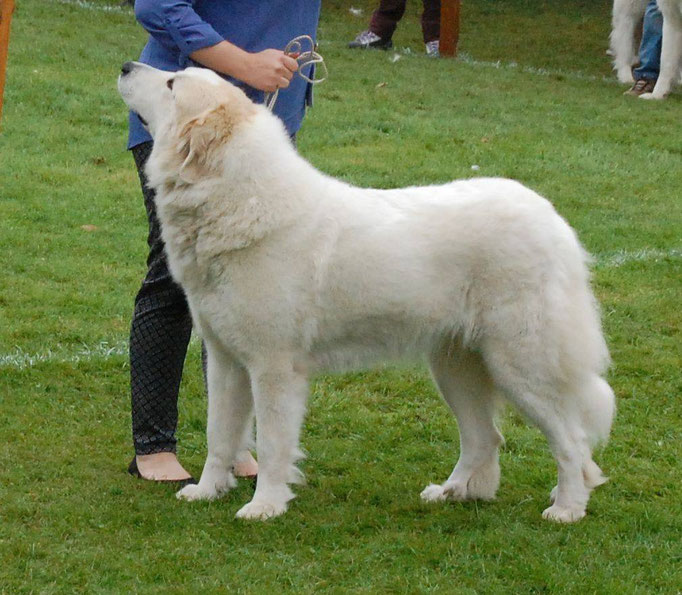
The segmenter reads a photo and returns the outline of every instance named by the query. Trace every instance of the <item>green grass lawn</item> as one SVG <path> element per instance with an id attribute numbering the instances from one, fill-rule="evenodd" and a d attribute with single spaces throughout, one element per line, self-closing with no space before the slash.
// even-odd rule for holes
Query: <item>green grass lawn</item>
<path id="1" fill-rule="evenodd" d="M 623 97 L 606 55 L 611 6 L 604 0 L 480 0 L 464 3 L 459 61 L 424 58 L 418 21 L 420 3 L 412 2 L 394 38 L 395 52 L 350 52 L 344 45 L 366 26 L 374 1 L 354 0 L 364 15 L 354 16 L 345 2 L 325 0 L 319 38 L 330 72 L 299 136 L 300 151 L 322 170 L 357 184 L 384 187 L 431 183 L 475 175 L 514 177 L 550 198 L 594 255 L 594 281 L 614 362 L 609 378 L 618 396 L 618 411 L 610 444 L 595 457 L 612 480 L 594 492 L 585 520 L 574 526 L 553 525 L 540 519 L 555 481 L 555 465 L 542 436 L 511 411 L 503 414 L 502 482 L 496 502 L 424 506 L 417 495 L 427 482 L 446 478 L 457 456 L 457 427 L 420 366 L 320 378 L 314 382 L 302 443 L 309 456 L 302 466 L 308 478 L 285 516 L 263 524 L 236 522 L 233 515 L 250 497 L 253 488 L 245 482 L 221 502 L 191 504 L 178 502 L 169 488 L 137 482 L 124 472 L 131 455 L 126 340 L 134 293 L 144 273 L 146 222 L 132 157 L 125 152 L 126 112 L 114 86 L 120 63 L 137 56 L 146 38 L 129 11 L 116 1 L 21 0 L 13 20 L 0 155 L 0 592 L 208 592 L 679 593 L 682 589 L 682 399 L 681 295 L 682 291 L 681 98 L 679 91 L 660 104 Z M 205 455 L 205 402 L 196 341 L 190 352 L 180 400 L 179 456 L 197 476 Z"/>

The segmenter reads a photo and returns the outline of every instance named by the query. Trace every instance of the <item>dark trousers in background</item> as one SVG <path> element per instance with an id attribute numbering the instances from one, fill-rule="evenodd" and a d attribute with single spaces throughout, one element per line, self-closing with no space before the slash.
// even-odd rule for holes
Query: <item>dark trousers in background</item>
<path id="1" fill-rule="evenodd" d="M 370 23 L 369 29 L 383 39 L 390 39 L 395 31 L 398 23 L 405 13 L 407 0 L 381 0 L 378 8 L 373 14 Z M 423 10 L 421 21 L 424 43 L 439 39 L 440 31 L 440 0 L 423 0 Z"/>

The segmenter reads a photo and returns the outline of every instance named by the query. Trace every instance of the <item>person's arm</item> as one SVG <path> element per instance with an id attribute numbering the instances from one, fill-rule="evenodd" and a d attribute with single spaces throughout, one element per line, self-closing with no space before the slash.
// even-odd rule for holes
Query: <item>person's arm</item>
<path id="1" fill-rule="evenodd" d="M 222 41 L 215 45 L 192 52 L 190 56 L 193 60 L 211 69 L 234 77 L 257 89 L 268 92 L 272 92 L 279 88 L 286 88 L 298 67 L 297 61 L 280 50 L 270 49 L 255 53 L 246 52 L 228 41 Z"/>
<path id="2" fill-rule="evenodd" d="M 180 66 L 185 66 L 190 58 L 204 66 L 239 79 L 253 87 L 268 92 L 287 87 L 298 66 L 297 61 L 286 55 L 282 51 L 271 49 L 256 53 L 249 53 L 222 38 L 216 31 L 195 12 L 190 0 L 135 0 L 135 15 L 138 21 L 158 43 L 180 52 Z"/>

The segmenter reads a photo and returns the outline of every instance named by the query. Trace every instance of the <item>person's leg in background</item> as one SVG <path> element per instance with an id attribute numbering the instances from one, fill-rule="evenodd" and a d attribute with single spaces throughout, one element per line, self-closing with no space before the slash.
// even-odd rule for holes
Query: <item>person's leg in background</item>
<path id="1" fill-rule="evenodd" d="M 640 65 L 632 72 L 636 83 L 624 94 L 633 95 L 640 95 L 652 91 L 659 76 L 662 39 L 663 18 L 655 0 L 650 0 L 646 8 L 643 21 L 642 38 L 639 51 Z"/>
<path id="2" fill-rule="evenodd" d="M 378 8 L 373 12 L 368 29 L 360 33 L 353 41 L 348 44 L 348 48 L 360 48 L 364 49 L 368 48 L 389 49 L 392 45 L 392 36 L 405 12 L 406 6 L 406 0 L 381 0 Z"/>
<path id="3" fill-rule="evenodd" d="M 440 0 L 423 0 L 423 11 L 421 21 L 422 31 L 427 55 L 433 57 L 439 57 L 440 21 L 441 4 Z"/>
<path id="4" fill-rule="evenodd" d="M 379 6 L 374 12 L 371 19 L 369 29 L 384 39 L 390 40 L 396 29 L 399 22 L 404 15 L 406 8 L 406 0 L 381 0 Z"/>

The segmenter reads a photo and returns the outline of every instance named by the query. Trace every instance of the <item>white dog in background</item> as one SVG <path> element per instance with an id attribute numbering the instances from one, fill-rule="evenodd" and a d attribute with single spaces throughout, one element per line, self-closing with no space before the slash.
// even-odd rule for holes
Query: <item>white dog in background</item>
<path id="1" fill-rule="evenodd" d="M 614 67 L 616 71 L 618 80 L 622 83 L 634 83 L 632 70 L 638 61 L 638 49 L 636 32 L 642 20 L 648 0 L 614 0 L 612 15 L 612 30 L 610 38 L 610 48 L 614 58 Z"/>
<path id="2" fill-rule="evenodd" d="M 248 437 L 255 410 L 259 472 L 254 498 L 236 513 L 240 518 L 263 519 L 283 514 L 294 495 L 287 484 L 302 479 L 295 465 L 310 373 L 323 369 L 345 369 L 382 359 L 425 358 L 443 397 L 459 420 L 461 455 L 448 480 L 426 487 L 421 496 L 428 501 L 494 498 L 499 484 L 498 449 L 502 440 L 493 420 L 497 401 L 503 396 L 543 430 L 558 464 L 558 483 L 543 517 L 568 523 L 583 518 L 591 489 L 605 481 L 590 453 L 594 444 L 608 437 L 614 410 L 614 394 L 604 378 L 608 355 L 582 249 L 573 231 L 546 200 L 517 182 L 503 179 L 471 179 L 438 186 L 383 190 L 358 188 L 323 175 L 297 154 L 279 120 L 263 107 L 253 104 L 241 91 L 208 70 L 191 68 L 174 74 L 137 63 L 125 63 L 118 85 L 123 99 L 146 121 L 155 143 L 145 171 L 155 194 L 171 271 L 185 289 L 195 325 L 208 346 L 208 455 L 199 484 L 185 487 L 177 496 L 186 500 L 213 499 L 233 488 L 232 463 Z"/>
<path id="3" fill-rule="evenodd" d="M 619 82 L 626 83 L 633 83 L 632 68 L 638 61 L 638 50 L 635 33 L 649 0 L 614 0 L 611 39 L 611 49 L 614 56 L 614 65 Z M 679 78 L 682 64 L 682 0 L 658 0 L 658 5 L 663 15 L 663 35 L 660 73 L 653 92 L 640 95 L 645 99 L 663 99 L 668 95 Z"/>

